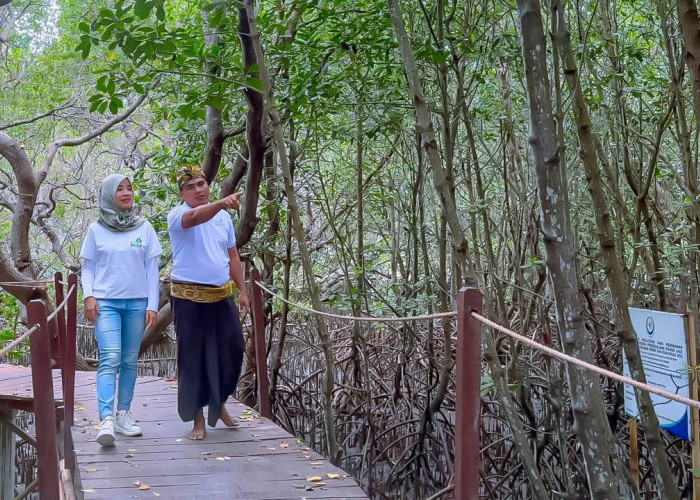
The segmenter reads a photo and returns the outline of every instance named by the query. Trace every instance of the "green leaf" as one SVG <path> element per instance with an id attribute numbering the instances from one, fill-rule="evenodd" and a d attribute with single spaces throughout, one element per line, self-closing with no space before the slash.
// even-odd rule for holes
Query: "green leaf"
<path id="1" fill-rule="evenodd" d="M 146 0 L 136 0 L 134 7 L 134 14 L 139 18 L 143 20 L 147 18 L 150 14 L 151 10 L 153 6 L 151 2 Z"/>
<path id="2" fill-rule="evenodd" d="M 247 77 L 245 82 L 246 86 L 253 89 L 258 91 L 259 92 L 263 92 L 263 86 L 262 82 L 260 78 Z"/>
<path id="3" fill-rule="evenodd" d="M 118 113 L 119 109 L 123 108 L 123 101 L 117 97 L 113 97 L 110 102 L 109 105 L 110 112 L 114 114 Z"/>
<path id="4" fill-rule="evenodd" d="M 224 106 L 223 101 L 220 96 L 212 95 L 207 97 L 207 98 L 204 102 L 205 105 L 213 107 L 217 109 L 222 110 Z"/>
<path id="5" fill-rule="evenodd" d="M 96 82 L 96 89 L 103 92 L 107 91 L 106 87 L 106 83 L 107 75 L 102 75 Z"/>
<path id="6" fill-rule="evenodd" d="M 90 39 L 86 34 L 81 37 L 81 43 L 77 46 L 75 50 L 81 52 L 82 59 L 86 59 L 89 55 L 91 48 L 91 43 Z"/>

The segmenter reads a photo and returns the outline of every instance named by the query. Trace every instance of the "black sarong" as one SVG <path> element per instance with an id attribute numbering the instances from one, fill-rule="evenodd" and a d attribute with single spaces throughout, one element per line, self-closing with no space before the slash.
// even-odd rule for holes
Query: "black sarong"
<path id="1" fill-rule="evenodd" d="M 213 303 L 199 303 L 188 300 L 170 297 L 177 340 L 178 402 L 178 414 L 184 422 L 193 421 L 203 406 L 208 406 L 208 422 L 211 427 L 215 426 L 221 415 L 222 406 L 234 391 L 241 371 L 244 348 L 244 341 L 237 307 L 232 297 Z"/>

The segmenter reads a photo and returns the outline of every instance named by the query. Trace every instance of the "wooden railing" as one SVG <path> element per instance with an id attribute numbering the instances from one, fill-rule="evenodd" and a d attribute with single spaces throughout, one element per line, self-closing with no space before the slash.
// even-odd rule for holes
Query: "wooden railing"
<path id="1" fill-rule="evenodd" d="M 455 411 L 456 415 L 455 438 L 454 485 L 446 490 L 453 489 L 457 500 L 479 500 L 479 422 L 481 366 L 481 324 L 471 315 L 482 313 L 483 296 L 477 289 L 464 287 L 458 292 L 457 305 L 456 394 Z M 259 285 L 260 277 L 258 271 L 254 269 L 251 273 L 251 287 L 253 320 L 256 356 L 256 373 L 258 384 L 259 411 L 262 416 L 271 418 L 271 410 L 268 375 L 267 369 L 263 293 Z"/>
<path id="2" fill-rule="evenodd" d="M 15 498 L 24 498 L 38 486 L 41 499 L 75 498 L 72 483 L 72 472 L 74 468 L 74 452 L 70 428 L 73 422 L 77 313 L 77 275 L 71 274 L 68 279 L 68 291 L 64 292 L 65 285 L 61 272 L 54 275 L 56 307 L 48 317 L 45 301 L 40 299 L 31 300 L 27 305 L 27 318 L 30 329 L 25 335 L 30 341 L 31 372 L 33 392 L 33 400 L 30 405 L 19 408 L 35 412 L 35 438 L 29 436 L 10 421 L 10 426 L 14 432 L 35 446 L 37 454 L 37 479 Z M 57 342 L 59 350 L 58 357 L 61 373 L 63 404 L 57 405 L 53 389 L 52 356 L 52 346 Z"/>

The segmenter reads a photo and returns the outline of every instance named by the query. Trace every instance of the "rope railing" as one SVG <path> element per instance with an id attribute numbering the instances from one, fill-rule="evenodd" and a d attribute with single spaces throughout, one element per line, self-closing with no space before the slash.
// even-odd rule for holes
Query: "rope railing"
<path id="1" fill-rule="evenodd" d="M 35 288 L 41 285 L 49 284 L 53 284 L 55 282 L 52 280 L 25 280 L 21 281 L 7 282 L 0 281 L 0 286 L 15 287 L 20 287 Z"/>
<path id="2" fill-rule="evenodd" d="M 349 321 L 382 322 L 395 322 L 416 321 L 427 320 L 457 316 L 457 312 L 454 311 L 424 315 L 401 317 L 376 317 L 339 315 L 331 313 L 316 310 L 288 300 L 271 291 L 258 281 L 253 282 L 264 291 L 270 295 L 280 300 L 285 303 L 294 307 L 316 315 L 337 319 Z"/>
<path id="3" fill-rule="evenodd" d="M 35 332 L 39 330 L 40 326 L 39 324 L 35 324 L 25 332 L 0 350 L 0 356 L 5 356 L 8 352 L 28 338 L 32 336 Z M 61 309 L 64 308 L 68 300 L 74 291 L 76 286 L 71 286 L 64 299 L 47 318 L 47 322 L 52 321 Z"/>
<path id="4" fill-rule="evenodd" d="M 477 313 L 472 311 L 471 316 L 480 322 L 515 339 L 561 360 L 587 369 L 600 375 L 605 376 L 617 381 L 625 383 L 642 390 L 700 409 L 700 401 L 693 400 L 638 381 L 575 358 L 571 356 L 541 344 L 529 338 L 512 331 L 500 325 Z"/>
<path id="5" fill-rule="evenodd" d="M 35 333 L 35 332 L 39 330 L 40 326 L 39 324 L 35 324 L 21 335 L 12 341 L 2 349 L 0 351 L 0 356 L 4 356 L 11 350 L 18 345 Z"/>

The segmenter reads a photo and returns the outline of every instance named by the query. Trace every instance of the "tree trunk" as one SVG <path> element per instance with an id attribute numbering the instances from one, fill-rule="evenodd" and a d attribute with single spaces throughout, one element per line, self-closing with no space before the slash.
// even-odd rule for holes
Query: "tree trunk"
<path id="1" fill-rule="evenodd" d="M 422 145 L 430 164 L 436 189 L 440 198 L 443 211 L 447 220 L 451 233 L 456 262 L 462 268 L 461 273 L 467 283 L 476 284 L 473 265 L 468 252 L 468 244 L 457 213 L 454 195 L 454 179 L 448 175 L 443 167 L 428 106 L 425 99 L 418 69 L 408 35 L 403 20 L 401 10 L 398 4 L 398 0 L 387 0 L 391 18 L 396 34 L 402 61 L 406 74 L 409 88 L 412 94 L 415 117 L 415 128 L 422 141 Z"/>
<path id="2" fill-rule="evenodd" d="M 599 243 L 609 287 L 614 302 L 615 322 L 617 326 L 617 334 L 623 347 L 633 379 L 646 382 L 637 339 L 629 314 L 628 304 L 629 292 L 624 280 L 617 252 L 609 207 L 604 194 L 600 170 L 597 163 L 589 116 L 580 84 L 575 59 L 566 25 L 564 7 L 560 2 L 554 12 L 558 22 L 557 30 L 554 34 L 555 43 L 559 46 L 561 58 L 569 88 L 575 97 L 573 107 L 580 144 L 579 154 L 585 170 L 588 187 L 592 199 L 598 231 Z M 649 393 L 636 389 L 635 393 L 658 487 L 661 498 L 673 500 L 678 498 L 678 490 L 670 469 L 657 417 Z"/>
<path id="3" fill-rule="evenodd" d="M 278 157 L 283 175 L 289 210 L 295 235 L 299 246 L 300 257 L 313 307 L 316 310 L 322 310 L 323 306 L 320 300 L 320 296 L 306 242 L 291 171 L 279 112 L 275 104 L 272 85 L 265 65 L 263 52 L 257 27 L 253 0 L 246 0 L 245 4 L 250 26 L 250 36 L 254 47 L 272 126 L 273 135 Z M 323 396 L 324 426 L 326 434 L 327 454 L 330 461 L 337 465 L 340 458 L 340 453 L 335 426 L 335 420 L 332 400 L 335 381 L 335 366 L 332 342 L 325 321 L 320 317 L 316 315 L 316 324 L 325 360 L 324 387 Z"/>
<path id="4" fill-rule="evenodd" d="M 557 323 L 565 353 L 591 363 L 593 359 L 583 319 L 583 305 L 579 291 L 573 230 L 571 226 L 567 183 L 564 169 L 560 162 L 557 130 L 552 112 L 550 86 L 547 74 L 546 46 L 538 0 L 517 0 L 519 15 L 530 120 L 530 145 L 537 181 L 545 248 L 545 260 L 554 292 Z M 570 392 L 575 431 L 581 443 L 590 497 L 597 499 L 633 498 L 634 494 L 626 480 L 626 474 L 614 449 L 614 439 L 608 423 L 597 375 L 568 364 L 566 369 Z"/>

